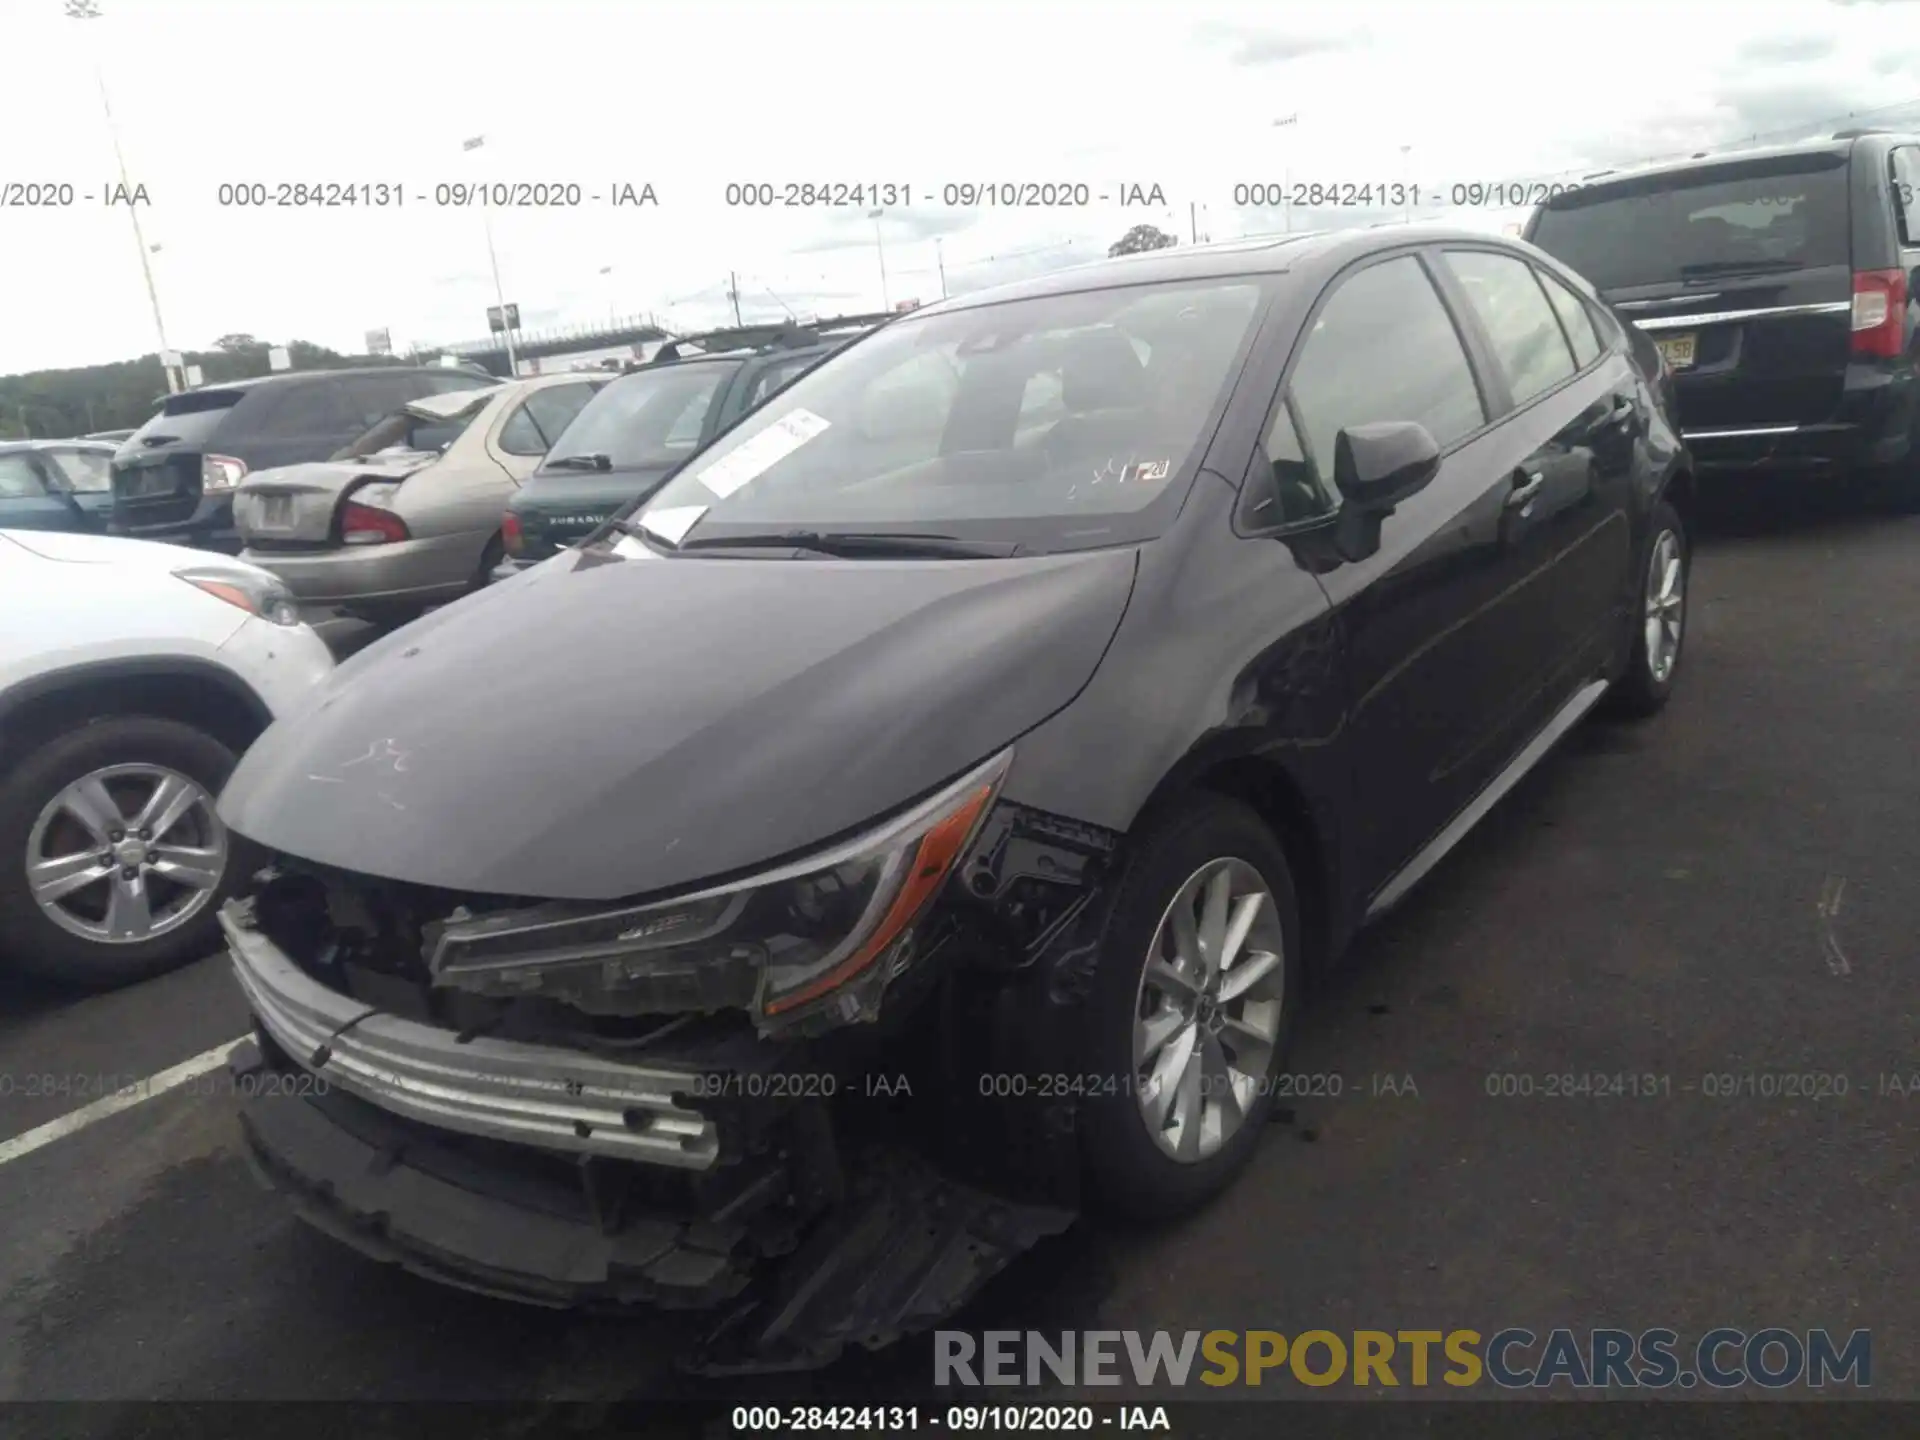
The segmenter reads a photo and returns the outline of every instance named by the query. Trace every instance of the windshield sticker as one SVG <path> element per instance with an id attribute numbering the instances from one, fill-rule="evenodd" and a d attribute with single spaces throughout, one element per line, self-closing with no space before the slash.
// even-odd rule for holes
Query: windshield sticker
<path id="1" fill-rule="evenodd" d="M 640 516 L 639 522 L 642 527 L 673 545 L 678 545 L 682 539 L 707 511 L 708 507 L 700 505 L 651 509 Z"/>
<path id="2" fill-rule="evenodd" d="M 728 497 L 790 454 L 829 428 L 829 421 L 805 409 L 796 409 L 722 458 L 692 476 L 719 498 Z"/>

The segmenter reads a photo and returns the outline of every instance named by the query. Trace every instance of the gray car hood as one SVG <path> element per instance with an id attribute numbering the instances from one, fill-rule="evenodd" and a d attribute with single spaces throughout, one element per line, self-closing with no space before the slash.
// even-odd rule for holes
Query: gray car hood
<path id="1" fill-rule="evenodd" d="M 1136 563 L 1131 549 L 1001 560 L 629 558 L 571 552 L 405 627 L 339 667 L 301 711 L 275 725 L 250 749 L 221 797 L 221 814 L 237 832 L 280 852 L 362 873 L 459 890 L 526 897 L 614 899 L 674 888 L 779 859 L 861 826 L 976 764 L 1068 704 L 1090 679 L 1125 610 Z"/>

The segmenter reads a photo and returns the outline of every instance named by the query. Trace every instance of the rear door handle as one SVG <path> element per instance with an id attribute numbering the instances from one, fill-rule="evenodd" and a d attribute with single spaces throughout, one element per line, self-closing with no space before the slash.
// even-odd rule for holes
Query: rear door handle
<path id="1" fill-rule="evenodd" d="M 1506 508 L 1523 510 L 1530 505 L 1543 488 L 1545 477 L 1541 472 L 1523 471 L 1515 472 L 1514 487 L 1505 500 Z"/>

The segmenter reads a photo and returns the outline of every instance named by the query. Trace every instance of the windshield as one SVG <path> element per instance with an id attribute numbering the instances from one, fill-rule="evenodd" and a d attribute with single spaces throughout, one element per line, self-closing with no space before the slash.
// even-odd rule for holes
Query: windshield
<path id="1" fill-rule="evenodd" d="M 898 321 L 833 356 L 781 391 L 654 495 L 640 523 L 672 540 L 693 529 L 706 544 L 748 532 L 897 530 L 909 527 L 1043 550 L 1116 543 L 1157 533 L 1158 519 L 1144 515 L 1205 440 L 1207 423 L 1236 370 L 1262 297 L 1262 281 L 1239 277 L 1048 296 Z"/>
<path id="2" fill-rule="evenodd" d="M 1604 290 L 1754 269 L 1800 269 L 1849 263 L 1846 160 L 1822 154 L 1791 158 L 1794 170 L 1769 161 L 1770 173 L 1724 166 L 1633 183 L 1626 193 L 1604 189 L 1577 193 L 1540 211 L 1531 240 Z"/>
<path id="3" fill-rule="evenodd" d="M 584 407 L 555 443 L 545 466 L 567 468 L 569 457 L 605 456 L 612 468 L 663 468 L 681 463 L 697 449 L 717 395 L 742 362 L 692 362 L 639 371 L 610 383 Z"/>
<path id="4" fill-rule="evenodd" d="M 440 452 L 457 440 L 485 407 L 481 406 L 468 413 L 453 419 L 435 419 L 413 414 L 403 409 L 387 416 L 338 453 L 336 459 L 357 459 L 395 448 L 433 453 Z"/>

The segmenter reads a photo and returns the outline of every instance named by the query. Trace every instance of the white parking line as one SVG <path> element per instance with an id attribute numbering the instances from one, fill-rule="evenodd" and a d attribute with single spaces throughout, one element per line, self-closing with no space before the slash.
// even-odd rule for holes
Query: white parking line
<path id="1" fill-rule="evenodd" d="M 0 1165 L 18 1159 L 79 1130 L 219 1068 L 246 1037 L 241 1037 L 213 1048 L 123 1089 L 99 1099 L 0 1144 Z"/>

